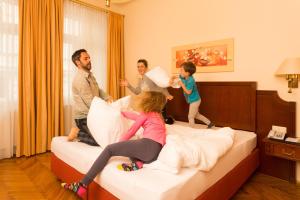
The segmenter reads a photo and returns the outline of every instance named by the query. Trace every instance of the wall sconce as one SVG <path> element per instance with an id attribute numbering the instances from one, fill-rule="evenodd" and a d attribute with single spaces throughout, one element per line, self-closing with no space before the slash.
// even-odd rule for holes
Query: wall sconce
<path id="1" fill-rule="evenodd" d="M 105 3 L 106 7 L 110 7 L 110 0 L 105 0 Z"/>
<path id="2" fill-rule="evenodd" d="M 292 88 L 298 88 L 298 82 L 300 79 L 300 58 L 286 58 L 281 64 L 276 72 L 276 75 L 281 76 L 285 76 L 288 82 L 288 89 L 289 87 L 288 93 L 292 93 Z"/>

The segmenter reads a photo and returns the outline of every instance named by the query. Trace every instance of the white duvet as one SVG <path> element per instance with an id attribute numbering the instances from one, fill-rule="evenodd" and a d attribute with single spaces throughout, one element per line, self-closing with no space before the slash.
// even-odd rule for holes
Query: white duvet
<path id="1" fill-rule="evenodd" d="M 217 130 L 207 129 L 196 129 L 180 125 L 174 124 L 172 125 L 167 125 L 167 138 L 165 146 L 162 149 L 158 157 L 157 161 L 147 165 L 145 167 L 167 171 L 173 173 L 178 173 L 182 167 L 195 167 L 200 170 L 204 171 L 208 171 L 214 167 L 220 157 L 226 153 L 233 144 L 234 134 L 234 130 L 230 128 L 221 128 Z M 130 97 L 124 97 L 110 105 L 100 99 L 95 98 L 92 103 L 88 116 L 88 125 L 92 134 L 96 140 L 103 148 L 109 144 L 117 142 L 120 135 L 130 126 L 130 122 L 122 118 L 120 110 L 124 109 L 128 109 Z M 139 132 L 143 131 L 141 128 Z"/>
<path id="2" fill-rule="evenodd" d="M 217 162 L 219 158 L 225 154 L 232 146 L 234 141 L 234 130 L 228 127 L 217 129 L 219 130 L 205 129 L 196 129 L 182 126 L 174 124 L 175 125 L 167 126 L 167 141 L 160 153 L 157 160 L 150 164 L 145 165 L 145 167 L 167 171 L 173 173 L 179 173 L 182 167 L 195 167 L 202 171 L 208 171 L 212 169 Z"/>

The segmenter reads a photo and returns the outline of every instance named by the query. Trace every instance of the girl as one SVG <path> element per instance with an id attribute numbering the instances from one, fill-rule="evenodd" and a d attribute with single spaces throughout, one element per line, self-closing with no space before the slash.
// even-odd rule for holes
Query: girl
<path id="1" fill-rule="evenodd" d="M 103 150 L 83 179 L 79 182 L 72 183 L 70 184 L 62 183 L 62 186 L 67 189 L 71 190 L 81 197 L 84 197 L 88 186 L 93 180 L 103 169 L 112 156 L 125 156 L 136 162 L 134 162 L 131 166 L 123 164 L 124 170 L 129 171 L 138 169 L 142 167 L 143 163 L 149 163 L 156 160 L 166 140 L 166 130 L 164 122 L 161 115 L 161 111 L 166 102 L 165 96 L 159 92 L 150 91 L 148 92 L 144 92 L 134 98 L 133 107 L 141 114 L 137 114 L 128 112 L 122 112 L 123 116 L 129 119 L 135 120 L 135 122 L 128 131 L 128 132 L 122 135 L 119 142 L 109 145 Z M 144 130 L 141 139 L 133 140 L 128 140 L 134 136 L 137 131 L 142 126 Z"/>
<path id="2" fill-rule="evenodd" d="M 199 113 L 199 108 L 201 101 L 201 100 L 193 75 L 195 73 L 196 69 L 195 65 L 191 62 L 185 62 L 181 64 L 180 73 L 180 77 L 179 75 L 180 80 L 178 83 L 182 88 L 186 100 L 189 105 L 189 111 L 188 115 L 189 125 L 194 128 L 195 122 L 195 118 L 204 122 L 207 126 L 207 128 L 212 128 L 214 125 L 211 121 L 204 116 Z M 170 81 L 171 86 L 173 84 L 176 77 L 172 77 Z"/>

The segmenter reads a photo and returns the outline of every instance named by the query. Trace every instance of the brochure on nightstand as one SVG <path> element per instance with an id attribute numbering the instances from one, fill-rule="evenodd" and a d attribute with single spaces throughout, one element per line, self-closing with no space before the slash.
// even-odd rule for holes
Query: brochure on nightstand
<path id="1" fill-rule="evenodd" d="M 286 142 L 300 145 L 300 138 L 287 137 L 285 140 Z"/>

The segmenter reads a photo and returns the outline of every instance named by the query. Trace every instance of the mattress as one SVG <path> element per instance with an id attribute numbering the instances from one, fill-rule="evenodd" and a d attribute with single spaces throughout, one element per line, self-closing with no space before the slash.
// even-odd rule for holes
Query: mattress
<path id="1" fill-rule="evenodd" d="M 231 149 L 222 157 L 219 160 L 212 170 L 205 172 L 199 171 L 193 168 L 185 168 L 181 170 L 179 174 L 173 174 L 166 172 L 145 168 L 137 171 L 127 172 L 118 170 L 116 166 L 121 163 L 130 161 L 124 157 L 112 157 L 104 169 L 94 180 L 95 182 L 118 198 L 123 199 L 138 200 L 142 199 L 149 200 L 159 199 L 164 200 L 187 200 L 196 198 L 220 179 L 240 162 L 249 155 L 256 146 L 256 134 L 251 132 L 236 130 L 235 135 L 234 143 Z M 68 142 L 66 136 L 54 137 L 51 144 L 51 151 L 61 160 L 81 173 L 85 174 L 102 151 L 100 147 L 91 146 L 78 142 Z M 181 122 L 176 122 L 177 124 L 186 125 Z"/>

